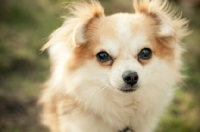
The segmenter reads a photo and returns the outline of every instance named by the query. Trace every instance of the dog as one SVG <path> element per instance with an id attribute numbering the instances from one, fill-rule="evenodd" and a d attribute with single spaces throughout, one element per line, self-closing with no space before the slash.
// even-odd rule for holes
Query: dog
<path id="1" fill-rule="evenodd" d="M 45 88 L 39 101 L 43 108 L 42 117 L 43 124 L 49 127 L 51 132 L 147 132 L 151 132 L 155 130 L 160 117 L 172 99 L 178 83 L 182 82 L 182 76 L 181 71 L 183 64 L 181 56 L 184 50 L 181 45 L 181 39 L 187 35 L 187 30 L 188 20 L 181 18 L 181 14 L 176 17 L 176 12 L 169 8 L 167 0 L 134 0 L 133 5 L 136 13 L 119 13 L 108 16 L 105 16 L 103 8 L 98 1 L 91 0 L 90 2 L 81 2 L 73 3 L 68 7 L 70 15 L 65 17 L 65 21 L 62 26 L 55 30 L 51 35 L 49 41 L 43 46 L 42 50 L 48 49 L 50 57 L 51 73 L 50 78 L 45 85 Z"/>

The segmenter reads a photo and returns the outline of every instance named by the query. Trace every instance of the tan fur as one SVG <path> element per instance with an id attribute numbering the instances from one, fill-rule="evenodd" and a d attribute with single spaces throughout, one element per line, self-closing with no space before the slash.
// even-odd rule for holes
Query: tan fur
<path id="1" fill-rule="evenodd" d="M 172 98 L 174 91 L 174 86 L 180 81 L 182 76 L 180 72 L 182 65 L 181 54 L 183 50 L 180 44 L 181 38 L 187 35 L 187 20 L 175 17 L 175 12 L 171 12 L 167 6 L 168 4 L 167 0 L 134 0 L 135 14 L 116 14 L 109 16 L 104 16 L 104 11 L 99 2 L 91 0 L 90 4 L 85 2 L 75 3 L 68 7 L 70 13 L 69 17 L 65 17 L 65 23 L 50 36 L 50 40 L 43 46 L 42 51 L 49 47 L 51 66 L 51 76 L 41 97 L 39 102 L 43 107 L 43 124 L 49 127 L 52 132 L 117 132 L 128 126 L 138 132 L 153 132 L 160 116 Z M 120 85 L 115 85 L 122 82 L 119 79 L 124 71 L 123 67 L 127 68 L 130 65 L 140 74 L 139 79 L 143 81 L 138 83 L 139 87 L 135 92 L 129 93 L 124 93 L 119 91 Z M 96 59 L 96 54 L 101 51 L 106 51 L 112 56 L 112 60 L 103 64 Z M 142 48 L 150 48 L 153 53 L 150 59 L 146 60 L 139 59 L 138 55 Z"/>

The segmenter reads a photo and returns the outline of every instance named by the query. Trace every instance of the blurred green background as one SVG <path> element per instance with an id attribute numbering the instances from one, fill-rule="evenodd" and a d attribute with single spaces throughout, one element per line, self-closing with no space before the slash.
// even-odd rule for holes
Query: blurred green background
<path id="1" fill-rule="evenodd" d="M 37 98 L 39 97 L 41 89 L 41 84 L 48 79 L 49 73 L 49 62 L 47 52 L 40 53 L 39 50 L 46 41 L 50 33 L 61 25 L 63 20 L 61 16 L 67 14 L 67 10 L 63 9 L 70 0 L 0 0 L 0 132 L 45 132 L 48 130 L 40 125 L 38 116 L 39 110 L 37 106 Z M 173 4 L 175 6 L 179 7 L 183 12 L 183 16 L 190 19 L 190 25 L 189 27 L 193 32 L 183 40 L 184 44 L 183 45 L 187 50 L 184 55 L 185 65 L 185 69 L 183 72 L 187 77 L 184 82 L 185 82 L 177 92 L 175 98 L 163 117 L 156 131 L 157 132 L 200 132 L 200 53 L 200 0 L 170 0 Z M 107 15 L 118 12 L 133 12 L 132 4 L 132 0 L 100 0 L 101 4 L 105 7 L 105 11 Z"/>

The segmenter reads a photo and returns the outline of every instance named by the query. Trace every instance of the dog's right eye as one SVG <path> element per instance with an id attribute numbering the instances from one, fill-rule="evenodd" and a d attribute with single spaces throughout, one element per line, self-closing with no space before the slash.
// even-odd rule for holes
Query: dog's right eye
<path id="1" fill-rule="evenodd" d="M 110 55 L 104 51 L 100 51 L 102 52 L 97 53 L 96 57 L 98 60 L 99 61 L 103 63 L 110 61 L 112 61 L 112 59 Z"/>

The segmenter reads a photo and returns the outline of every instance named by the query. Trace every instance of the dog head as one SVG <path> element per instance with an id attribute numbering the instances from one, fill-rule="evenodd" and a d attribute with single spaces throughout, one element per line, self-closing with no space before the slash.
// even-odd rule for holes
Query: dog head
<path id="1" fill-rule="evenodd" d="M 62 26 L 53 33 L 49 41 L 43 48 L 51 47 L 49 49 L 52 66 L 52 73 L 51 82 L 53 87 L 62 88 L 69 92 L 75 92 L 86 93 L 86 95 L 93 93 L 99 90 L 103 90 L 116 91 L 121 93 L 125 93 L 135 91 L 138 89 L 148 89 L 160 87 L 166 88 L 169 85 L 173 85 L 180 80 L 181 76 L 179 72 L 181 67 L 181 56 L 182 49 L 179 43 L 180 39 L 186 34 L 186 29 L 187 21 L 183 19 L 173 17 L 174 12 L 168 13 L 170 9 L 166 9 L 167 1 L 163 2 L 160 0 L 144 0 L 139 2 L 134 1 L 135 14 L 121 13 L 108 16 L 104 16 L 104 10 L 98 2 L 92 0 L 90 4 L 84 2 L 74 4 L 68 8 L 73 16 L 68 17 Z"/>

